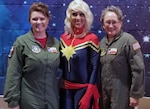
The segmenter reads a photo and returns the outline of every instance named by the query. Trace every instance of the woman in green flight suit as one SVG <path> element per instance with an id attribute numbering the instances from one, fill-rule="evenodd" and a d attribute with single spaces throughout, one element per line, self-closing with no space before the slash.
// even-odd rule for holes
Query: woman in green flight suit
<path id="1" fill-rule="evenodd" d="M 49 22 L 50 16 L 50 14 L 48 10 L 48 6 L 42 3 L 33 3 L 29 11 L 29 21 L 31 25 L 31 31 L 17 38 L 17 40 L 15 41 L 11 51 L 9 55 L 9 62 L 8 66 L 5 86 L 4 95 L 4 100 L 8 103 L 8 107 L 12 109 L 59 109 L 59 100 L 57 83 L 56 74 L 57 69 L 59 65 L 59 41 L 53 37 L 49 36 L 46 31 Z"/>
<path id="2" fill-rule="evenodd" d="M 122 12 L 119 7 L 113 6 L 109 6 L 103 10 L 101 16 L 101 20 L 103 28 L 107 34 L 107 35 L 103 37 L 100 43 L 101 57 L 100 56 L 101 80 L 102 88 L 103 108 L 101 109 L 132 109 L 139 104 L 139 100 L 144 94 L 144 74 L 145 68 L 142 54 L 140 45 L 136 39 L 130 34 L 122 30 L 123 18 Z"/>

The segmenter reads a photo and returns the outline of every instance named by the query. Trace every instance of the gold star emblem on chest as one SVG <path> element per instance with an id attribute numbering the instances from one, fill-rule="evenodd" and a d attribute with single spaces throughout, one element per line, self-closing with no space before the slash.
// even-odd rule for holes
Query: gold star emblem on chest
<path id="1" fill-rule="evenodd" d="M 61 52 L 63 53 L 63 57 L 64 56 L 67 58 L 68 62 L 72 56 L 73 58 L 73 54 L 76 54 L 74 47 L 71 45 L 70 46 L 66 46 L 62 48 Z"/>

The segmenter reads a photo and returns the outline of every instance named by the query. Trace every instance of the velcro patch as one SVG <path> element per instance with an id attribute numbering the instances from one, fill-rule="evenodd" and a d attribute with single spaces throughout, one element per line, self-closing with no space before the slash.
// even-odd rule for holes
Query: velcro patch
<path id="1" fill-rule="evenodd" d="M 9 58 L 11 58 L 13 54 L 14 50 L 14 47 L 12 46 L 8 55 Z"/>
<path id="2" fill-rule="evenodd" d="M 134 51 L 141 48 L 140 44 L 137 42 L 133 44 L 133 49 Z"/>

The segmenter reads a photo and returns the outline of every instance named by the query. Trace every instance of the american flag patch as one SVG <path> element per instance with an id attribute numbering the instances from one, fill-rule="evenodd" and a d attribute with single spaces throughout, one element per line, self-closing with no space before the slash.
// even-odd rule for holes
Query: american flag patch
<path id="1" fill-rule="evenodd" d="M 56 47 L 48 47 L 48 52 L 51 53 L 57 53 L 57 51 Z"/>
<path id="2" fill-rule="evenodd" d="M 133 44 L 133 50 L 137 50 L 137 49 L 141 48 L 140 44 L 137 42 Z"/>

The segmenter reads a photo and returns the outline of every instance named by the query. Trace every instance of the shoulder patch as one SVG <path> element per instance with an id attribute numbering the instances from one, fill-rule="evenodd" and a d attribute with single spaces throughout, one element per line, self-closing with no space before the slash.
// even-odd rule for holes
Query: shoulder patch
<path id="1" fill-rule="evenodd" d="M 14 47 L 12 46 L 8 55 L 9 58 L 11 58 L 13 54 L 14 50 Z"/>
<path id="2" fill-rule="evenodd" d="M 134 51 L 141 48 L 140 44 L 137 42 L 133 44 L 133 49 Z"/>

